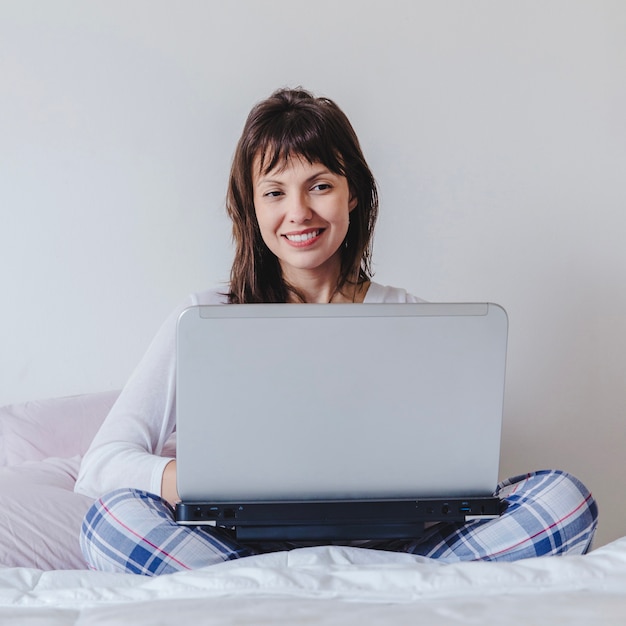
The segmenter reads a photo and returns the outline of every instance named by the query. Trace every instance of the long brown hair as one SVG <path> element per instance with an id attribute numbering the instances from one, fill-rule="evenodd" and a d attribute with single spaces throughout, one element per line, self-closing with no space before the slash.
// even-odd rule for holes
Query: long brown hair
<path id="1" fill-rule="evenodd" d="M 306 159 L 310 163 L 321 163 L 334 173 L 346 177 L 352 194 L 357 197 L 357 206 L 351 211 L 349 228 L 341 249 L 341 268 L 336 290 L 340 290 L 348 283 L 359 284 L 370 279 L 371 271 L 372 237 L 378 211 L 378 195 L 375 181 L 362 153 L 358 139 L 347 117 L 331 99 L 315 97 L 303 89 L 281 89 L 256 105 L 249 114 L 233 158 L 226 204 L 228 214 L 232 220 L 235 256 L 231 271 L 229 299 L 230 303 L 287 302 L 290 293 L 302 299 L 296 290 L 284 281 L 279 261 L 263 241 L 256 217 L 253 198 L 253 169 L 255 158 L 259 157 L 261 172 L 265 174 L 294 156 Z"/>

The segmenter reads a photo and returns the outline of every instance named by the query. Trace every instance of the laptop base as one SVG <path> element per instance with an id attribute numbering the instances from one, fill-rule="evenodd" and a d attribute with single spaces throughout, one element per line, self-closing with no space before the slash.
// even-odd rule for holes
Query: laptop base
<path id="1" fill-rule="evenodd" d="M 305 542 L 334 542 L 368 540 L 401 540 L 409 538 L 418 538 L 425 533 L 425 524 L 420 522 L 412 524 L 371 524 L 367 523 L 355 524 L 294 525 L 254 526 L 241 526 L 235 527 L 235 537 L 242 542 L 284 541 Z"/>
<path id="2" fill-rule="evenodd" d="M 175 509 L 178 524 L 216 526 L 234 529 L 237 539 L 244 541 L 319 541 L 382 540 L 417 538 L 423 534 L 425 525 L 438 522 L 463 523 L 473 520 L 496 518 L 501 514 L 505 505 L 498 497 L 477 497 L 473 498 L 438 498 L 395 500 L 259 502 L 245 503 L 179 503 Z"/>

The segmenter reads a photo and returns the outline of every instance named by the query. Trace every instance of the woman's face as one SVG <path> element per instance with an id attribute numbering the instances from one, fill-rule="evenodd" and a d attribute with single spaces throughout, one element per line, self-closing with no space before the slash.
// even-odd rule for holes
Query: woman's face
<path id="1" fill-rule="evenodd" d="M 297 286 L 299 278 L 305 276 L 336 281 L 340 265 L 339 249 L 347 234 L 349 223 L 349 214 L 357 203 L 357 199 L 351 194 L 347 179 L 343 176 L 336 174 L 320 163 L 309 163 L 306 159 L 295 156 L 267 173 L 261 173 L 259 158 L 255 159 L 253 177 L 253 193 L 256 216 L 264 242 L 279 259 L 285 279 Z"/>

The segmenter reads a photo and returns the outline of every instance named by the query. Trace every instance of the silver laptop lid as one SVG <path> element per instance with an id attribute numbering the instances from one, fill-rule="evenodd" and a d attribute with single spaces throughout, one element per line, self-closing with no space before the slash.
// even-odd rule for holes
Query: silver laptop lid
<path id="1" fill-rule="evenodd" d="M 202 501 L 403 498 L 488 495 L 495 489 L 498 473 L 508 323 L 505 311 L 495 304 L 262 304 L 195 306 L 183 311 L 178 323 L 177 354 L 177 459 L 178 490 L 183 501 Z"/>

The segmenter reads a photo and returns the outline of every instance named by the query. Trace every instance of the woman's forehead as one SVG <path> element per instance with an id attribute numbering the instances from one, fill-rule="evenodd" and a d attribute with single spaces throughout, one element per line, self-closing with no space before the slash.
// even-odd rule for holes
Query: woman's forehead
<path id="1" fill-rule="evenodd" d="M 294 163 L 298 162 L 310 165 L 320 161 L 317 159 L 313 159 L 301 153 L 293 152 L 287 152 L 278 148 L 270 147 L 263 150 L 259 150 L 256 154 L 253 160 L 253 173 L 256 175 L 266 175 L 272 172 L 278 173 L 282 172 Z"/>
<path id="2" fill-rule="evenodd" d="M 280 174 L 294 164 L 303 166 L 322 165 L 332 172 L 339 175 L 345 176 L 342 165 L 342 160 L 338 155 L 330 162 L 328 162 L 320 156 L 305 153 L 296 151 L 288 151 L 279 147 L 273 146 L 268 147 L 257 151 L 252 162 L 252 174 L 254 178 L 262 176 L 266 176 L 271 173 Z"/>

